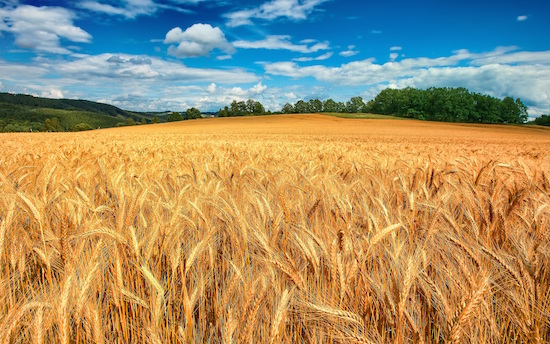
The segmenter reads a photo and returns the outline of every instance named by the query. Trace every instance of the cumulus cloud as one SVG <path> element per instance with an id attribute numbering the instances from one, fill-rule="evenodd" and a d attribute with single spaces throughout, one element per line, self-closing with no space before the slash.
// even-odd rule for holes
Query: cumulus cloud
<path id="1" fill-rule="evenodd" d="M 516 47 L 500 48 L 484 53 L 472 53 L 466 50 L 457 50 L 451 56 L 435 58 L 411 58 L 379 64 L 373 59 L 352 62 L 336 67 L 317 65 L 302 67 L 293 62 L 280 62 L 263 65 L 267 74 L 298 78 L 313 77 L 322 82 L 350 86 L 362 86 L 368 88 L 404 87 L 409 86 L 424 88 L 434 86 L 466 87 L 472 91 L 486 93 L 498 97 L 510 96 L 519 97 L 535 111 L 550 110 L 550 51 L 542 52 L 514 51 Z"/>
<path id="2" fill-rule="evenodd" d="M 217 87 L 218 86 L 214 83 L 211 83 L 207 88 L 208 93 L 214 93 L 216 91 Z"/>
<path id="3" fill-rule="evenodd" d="M 350 57 L 355 55 L 359 53 L 360 52 L 353 49 L 355 49 L 355 45 L 349 45 L 348 48 L 348 50 L 340 52 L 339 55 L 345 57 Z"/>
<path id="4" fill-rule="evenodd" d="M 517 21 L 526 21 L 528 18 L 528 16 L 526 15 L 521 15 L 517 17 Z"/>
<path id="5" fill-rule="evenodd" d="M 399 55 L 398 53 L 390 53 L 390 55 L 389 56 L 391 61 L 395 61 Z"/>
<path id="6" fill-rule="evenodd" d="M 245 25 L 253 25 L 252 19 L 260 19 L 270 21 L 281 18 L 298 21 L 307 19 L 310 14 L 316 10 L 316 7 L 330 0 L 271 0 L 273 1 L 267 2 L 256 8 L 251 8 L 238 11 L 227 14 L 228 21 L 227 26 L 234 27 Z"/>
<path id="7" fill-rule="evenodd" d="M 390 46 L 390 51 L 401 51 L 402 49 L 402 47 L 400 46 L 392 46 L 391 48 Z"/>
<path id="8" fill-rule="evenodd" d="M 259 83 L 253 86 L 250 90 L 251 94 L 258 95 L 262 94 L 267 88 L 267 86 L 262 85 L 262 84 L 260 81 Z"/>
<path id="9" fill-rule="evenodd" d="M 306 40 L 301 42 L 301 44 L 294 44 L 291 40 L 291 36 L 285 35 L 273 35 L 265 38 L 266 39 L 255 41 L 248 41 L 240 40 L 233 42 L 233 46 L 238 48 L 251 49 L 283 50 L 287 50 L 295 52 L 306 53 L 313 53 L 322 50 L 328 50 L 330 47 L 328 42 L 319 42 L 312 40 Z"/>
<path id="10" fill-rule="evenodd" d="M 224 34 L 219 27 L 213 27 L 209 24 L 198 23 L 191 26 L 184 31 L 178 27 L 171 29 L 166 35 L 164 42 L 166 44 L 171 44 L 168 50 L 168 54 L 182 58 L 191 57 L 208 56 L 215 49 L 223 50 L 226 54 L 234 54 L 234 48 L 226 39 Z"/>
<path id="11" fill-rule="evenodd" d="M 43 6 L 39 7 L 27 5 L 22 5 L 12 8 L 0 8 L 0 31 L 8 32 L 14 35 L 16 45 L 21 48 L 50 53 L 61 54 L 68 54 L 72 52 L 69 49 L 61 46 L 61 40 L 66 40 L 78 43 L 88 43 L 92 41 L 92 36 L 81 28 L 74 25 L 73 21 L 75 17 L 74 13 L 64 8 Z"/>

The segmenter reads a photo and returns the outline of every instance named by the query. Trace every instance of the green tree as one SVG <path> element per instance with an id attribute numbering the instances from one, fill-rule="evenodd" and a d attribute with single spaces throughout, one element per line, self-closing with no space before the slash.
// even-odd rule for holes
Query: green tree
<path id="1" fill-rule="evenodd" d="M 346 104 L 346 112 L 353 113 L 357 113 L 361 111 L 364 108 L 365 104 L 361 96 L 355 96 L 357 97 L 352 97 Z"/>
<path id="2" fill-rule="evenodd" d="M 156 124 L 161 122 L 158 116 L 154 116 L 151 120 L 151 124 Z"/>
<path id="3" fill-rule="evenodd" d="M 527 107 L 518 97 L 515 101 L 516 105 L 519 110 L 519 115 L 517 124 L 518 123 L 524 123 L 527 121 L 528 117 Z"/>
<path id="4" fill-rule="evenodd" d="M 225 108 L 219 110 L 218 113 L 218 117 L 228 117 L 229 115 L 229 110 L 228 106 L 223 107 Z"/>
<path id="5" fill-rule="evenodd" d="M 254 113 L 255 113 L 256 103 L 253 99 L 248 99 L 246 102 L 246 108 L 245 113 L 249 114 Z"/>
<path id="6" fill-rule="evenodd" d="M 183 118 L 179 112 L 171 112 L 167 117 L 167 122 L 171 122 L 184 120 L 183 119 Z"/>
<path id="7" fill-rule="evenodd" d="M 87 123 L 77 123 L 79 124 L 75 124 L 72 129 L 74 131 L 83 131 L 92 130 L 93 128 Z"/>
<path id="8" fill-rule="evenodd" d="M 282 108 L 281 112 L 285 114 L 287 114 L 294 113 L 295 111 L 293 105 L 287 102 Z"/>
<path id="9" fill-rule="evenodd" d="M 64 131 L 64 130 L 59 121 L 57 117 L 54 117 L 50 119 L 45 119 L 43 130 L 47 132 L 59 132 Z"/>
<path id="10" fill-rule="evenodd" d="M 535 124 L 545 126 L 550 126 L 550 115 L 546 115 L 544 114 L 539 117 L 537 117 L 534 121 Z"/>
<path id="11" fill-rule="evenodd" d="M 192 107 L 185 112 L 185 119 L 196 119 L 201 118 L 201 114 L 200 110 L 196 109 L 197 108 Z"/>
<path id="12" fill-rule="evenodd" d="M 521 115 L 521 111 L 512 97 L 506 97 L 502 100 L 500 108 L 501 116 L 504 123 L 518 123 L 519 117 Z"/>
<path id="13" fill-rule="evenodd" d="M 297 113 L 305 113 L 309 112 L 309 108 L 308 103 L 302 100 L 298 100 L 294 106 L 296 114 Z"/>
<path id="14" fill-rule="evenodd" d="M 323 106 L 323 112 L 330 112 L 332 113 L 337 112 L 337 103 L 332 99 L 328 99 L 324 101 Z"/>
<path id="15" fill-rule="evenodd" d="M 256 115 L 260 115 L 265 113 L 265 109 L 263 105 L 260 102 L 256 101 L 254 103 L 253 113 Z"/>
<path id="16" fill-rule="evenodd" d="M 323 102 L 318 99 L 310 99 L 308 103 L 308 112 L 313 113 L 319 113 L 323 111 Z"/>

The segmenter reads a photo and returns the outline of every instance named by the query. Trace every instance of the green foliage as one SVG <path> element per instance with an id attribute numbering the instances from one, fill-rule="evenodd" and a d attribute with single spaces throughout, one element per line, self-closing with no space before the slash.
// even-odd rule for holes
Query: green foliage
<path id="1" fill-rule="evenodd" d="M 75 132 L 81 131 L 85 131 L 95 129 L 92 127 L 87 123 L 79 123 L 75 125 L 74 125 L 72 129 L 72 131 L 77 131 Z"/>
<path id="2" fill-rule="evenodd" d="M 179 112 L 171 112 L 168 116 L 166 120 L 168 121 L 166 122 L 182 121 L 184 119 Z"/>
<path id="3" fill-rule="evenodd" d="M 70 110 L 90 112 L 105 114 L 109 115 L 113 117 L 122 116 L 126 117 L 131 113 L 111 105 L 84 100 L 66 99 L 55 99 L 35 97 L 30 95 L 4 93 L 0 93 L 0 103 L 7 103 L 17 105 L 23 105 L 28 107 L 57 109 L 62 110 Z"/>
<path id="4" fill-rule="evenodd" d="M 61 125 L 57 117 L 52 117 L 54 118 L 49 118 L 45 119 L 43 130 L 43 131 L 50 132 L 59 132 L 64 131 L 64 129 Z"/>
<path id="5" fill-rule="evenodd" d="M 283 113 L 288 114 L 296 112 L 294 110 L 294 108 L 292 104 L 286 103 L 283 107 L 281 111 Z"/>
<path id="6" fill-rule="evenodd" d="M 395 115 L 405 117 L 439 121 L 454 122 L 489 123 L 524 123 L 527 119 L 527 108 L 519 98 L 515 100 L 509 96 L 502 100 L 486 95 L 475 93 L 470 93 L 466 88 L 437 88 L 433 87 L 425 90 L 411 88 L 399 89 L 385 89 L 378 94 L 373 101 L 365 106 L 366 112 L 370 112 L 388 115 Z"/>
<path id="7" fill-rule="evenodd" d="M 131 118 L 140 121 L 152 118 L 153 115 L 125 111 L 110 105 L 81 100 L 57 99 L 40 98 L 27 95 L 16 95 L 5 93 L 0 93 L 0 131 L 69 131 L 79 124 L 83 123 L 87 124 L 92 128 L 103 128 L 116 126 L 127 118 Z"/>
<path id="8" fill-rule="evenodd" d="M 550 126 L 550 115 L 541 115 L 541 116 L 535 119 L 534 122 L 535 124 L 545 126 Z"/>
<path id="9" fill-rule="evenodd" d="M 234 100 L 228 108 L 227 106 L 218 111 L 218 117 L 233 117 L 237 116 L 260 115 L 265 115 L 266 113 L 264 106 L 259 102 L 249 98 L 246 102 L 242 101 L 238 101 Z"/>
<path id="10" fill-rule="evenodd" d="M 156 124 L 161 123 L 161 122 L 158 116 L 154 116 L 151 120 L 151 124 Z"/>
<path id="11" fill-rule="evenodd" d="M 201 112 L 197 109 L 193 107 L 192 107 L 185 112 L 185 119 L 196 119 L 201 118 Z"/>
<path id="12" fill-rule="evenodd" d="M 229 117 L 230 112 L 228 106 L 223 107 L 225 108 L 219 110 L 218 113 L 218 117 Z"/>

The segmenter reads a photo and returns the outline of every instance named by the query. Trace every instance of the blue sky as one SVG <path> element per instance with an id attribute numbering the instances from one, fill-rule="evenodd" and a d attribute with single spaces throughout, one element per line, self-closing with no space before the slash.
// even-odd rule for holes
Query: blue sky
<path id="1" fill-rule="evenodd" d="M 256 99 L 270 110 L 279 110 L 285 103 L 314 98 L 346 101 L 355 95 L 370 100 L 386 87 L 400 88 L 410 86 L 420 88 L 435 86 L 464 87 L 501 98 L 506 96 L 519 97 L 528 106 L 531 117 L 550 112 L 550 38 L 547 25 L 550 2 L 537 0 L 509 1 L 405 1 L 283 0 L 248 1 L 180 0 L 100 0 L 44 1 L 0 0 L 0 91 L 31 94 L 48 97 L 80 98 L 113 104 L 125 109 L 142 111 L 183 110 L 194 106 L 203 111 L 216 110 L 236 100 Z"/>

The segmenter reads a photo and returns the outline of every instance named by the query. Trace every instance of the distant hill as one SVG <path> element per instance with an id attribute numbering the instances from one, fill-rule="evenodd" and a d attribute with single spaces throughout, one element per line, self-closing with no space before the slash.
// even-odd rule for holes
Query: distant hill
<path id="1" fill-rule="evenodd" d="M 20 94 L 0 93 L 0 131 L 6 132 L 15 131 L 71 131 L 111 127 L 144 122 L 149 124 L 153 118 L 161 114 L 132 112 L 111 105 L 84 100 L 64 99 L 52 99 Z"/>

